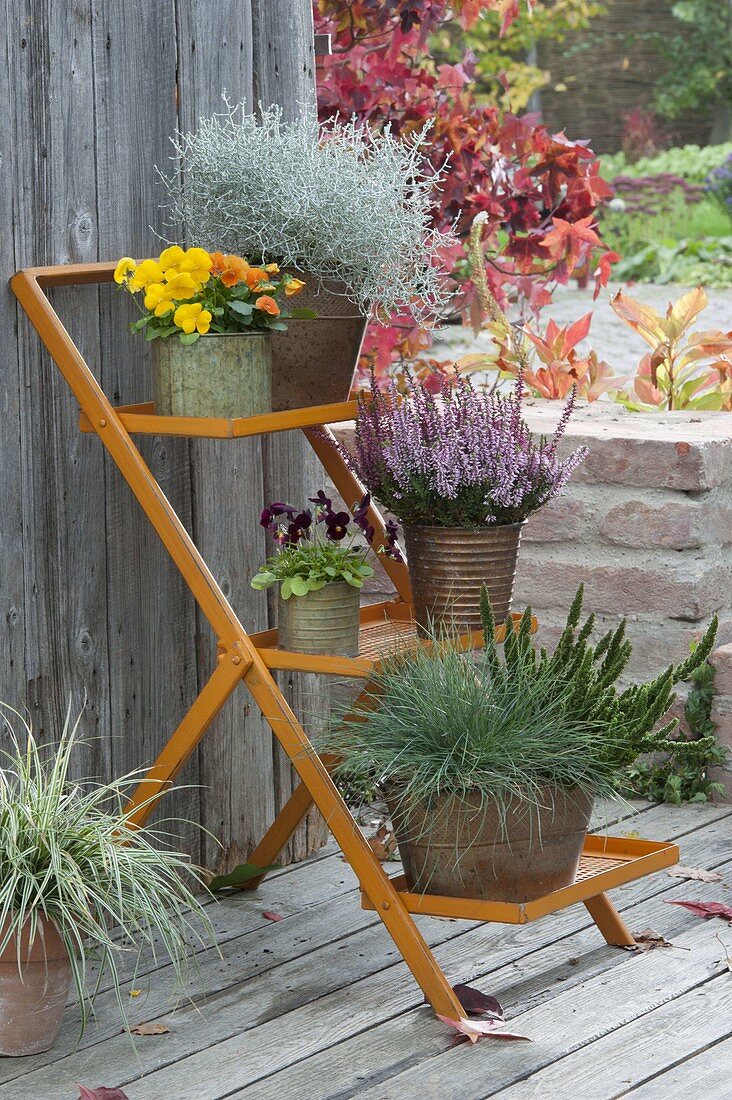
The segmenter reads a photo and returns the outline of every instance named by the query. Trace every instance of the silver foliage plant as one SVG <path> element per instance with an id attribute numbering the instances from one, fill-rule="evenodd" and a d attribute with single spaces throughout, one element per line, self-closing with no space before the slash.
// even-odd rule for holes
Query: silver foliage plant
<path id="1" fill-rule="evenodd" d="M 449 297 L 439 251 L 454 239 L 433 229 L 431 216 L 441 173 L 425 175 L 423 151 L 425 132 L 398 141 L 388 129 L 377 134 L 355 121 L 331 123 L 319 129 L 312 113 L 298 120 L 286 123 L 278 106 L 263 111 L 260 119 L 227 102 L 227 111 L 200 120 L 196 131 L 177 134 L 173 140 L 175 171 L 160 174 L 169 196 L 169 225 L 184 225 L 191 240 L 202 247 L 240 254 L 251 260 L 269 259 L 310 273 L 320 280 L 342 280 L 364 314 L 376 306 L 383 315 L 404 310 L 423 323 L 433 319 L 446 306 Z"/>

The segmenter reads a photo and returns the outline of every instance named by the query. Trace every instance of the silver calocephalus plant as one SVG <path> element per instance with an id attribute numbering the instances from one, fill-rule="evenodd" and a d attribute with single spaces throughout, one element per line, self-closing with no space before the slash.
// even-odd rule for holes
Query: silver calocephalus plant
<path id="1" fill-rule="evenodd" d="M 376 306 L 382 315 L 405 310 L 423 324 L 438 315 L 450 299 L 439 251 L 454 239 L 434 229 L 432 221 L 435 193 L 443 174 L 427 167 L 423 153 L 425 131 L 400 141 L 388 129 L 376 134 L 356 121 L 331 123 L 319 129 L 312 113 L 295 122 L 285 122 L 278 106 L 264 110 L 260 119 L 227 102 L 227 111 L 200 120 L 197 130 L 173 138 L 175 171 L 160 174 L 169 196 L 169 226 L 184 227 L 191 240 L 204 247 L 242 255 L 252 260 L 273 260 L 309 273 L 319 280 L 340 280 L 364 314 Z"/>

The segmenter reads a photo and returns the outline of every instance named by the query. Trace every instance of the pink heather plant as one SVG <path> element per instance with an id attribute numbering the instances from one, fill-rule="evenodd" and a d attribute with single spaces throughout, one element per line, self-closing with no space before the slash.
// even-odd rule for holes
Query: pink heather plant
<path id="1" fill-rule="evenodd" d="M 520 523 L 560 492 L 587 454 L 581 447 L 562 460 L 558 455 L 558 447 L 574 407 L 575 393 L 571 392 L 553 437 L 534 440 L 522 414 L 523 378 L 518 379 L 515 391 L 505 396 L 499 393 L 478 394 L 469 381 L 462 377 L 444 384 L 436 397 L 410 375 L 404 398 L 393 384 L 381 391 L 372 376 L 370 392 L 360 397 L 352 467 L 371 493 L 404 524 L 464 528 Z"/>

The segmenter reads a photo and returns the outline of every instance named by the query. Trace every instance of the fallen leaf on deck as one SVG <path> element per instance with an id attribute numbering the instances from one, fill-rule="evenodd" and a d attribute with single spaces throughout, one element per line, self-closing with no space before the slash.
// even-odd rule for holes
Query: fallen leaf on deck
<path id="1" fill-rule="evenodd" d="M 670 900 L 665 903 L 677 905 L 687 908 L 696 915 L 708 920 L 717 916 L 732 923 L 732 907 L 726 905 L 718 902 L 701 902 L 674 900 Z"/>
<path id="2" fill-rule="evenodd" d="M 130 992 L 130 997 L 135 998 L 139 997 L 141 994 L 141 990 L 137 989 L 132 989 Z"/>
<path id="3" fill-rule="evenodd" d="M 622 837 L 635 840 L 640 839 L 640 833 L 636 830 L 632 830 L 621 834 Z"/>
<path id="4" fill-rule="evenodd" d="M 171 1031 L 166 1025 L 156 1022 L 145 1022 L 134 1026 L 129 1029 L 131 1034 L 143 1036 L 153 1036 L 166 1034 Z"/>
<path id="5" fill-rule="evenodd" d="M 506 1030 L 505 1025 L 495 1020 L 471 1020 L 465 1019 L 455 1020 L 438 1014 L 437 1018 L 455 1031 L 458 1036 L 458 1043 L 468 1040 L 472 1043 L 476 1043 L 481 1038 L 489 1038 L 511 1040 L 531 1041 L 529 1037 Z"/>
<path id="6" fill-rule="evenodd" d="M 646 952 L 658 948 L 673 947 L 672 943 L 664 938 L 660 933 L 650 928 L 632 934 L 636 944 L 627 946 L 626 950 L 633 952 Z"/>
<path id="7" fill-rule="evenodd" d="M 276 912 L 268 910 L 264 910 L 262 914 L 265 919 L 274 922 L 282 921 L 284 918 L 284 916 Z"/>
<path id="8" fill-rule="evenodd" d="M 668 876 L 681 879 L 701 881 L 711 883 L 717 883 L 722 882 L 722 875 L 715 871 L 711 871 L 695 867 L 685 867 L 680 865 L 667 870 Z"/>
<path id="9" fill-rule="evenodd" d="M 229 874 L 214 876 L 208 884 L 208 889 L 212 892 L 217 892 L 226 889 L 237 889 L 254 879 L 269 872 L 279 869 L 279 865 L 275 864 L 261 867 L 248 863 L 237 865 Z"/>
<path id="10" fill-rule="evenodd" d="M 397 847 L 397 843 L 394 831 L 390 832 L 385 825 L 382 824 L 374 835 L 368 839 L 368 843 L 374 853 L 379 860 L 383 862 L 392 859 Z"/>
<path id="11" fill-rule="evenodd" d="M 489 1015 L 492 1019 L 503 1020 L 504 1016 L 503 1009 L 499 1002 L 493 997 L 485 994 L 481 991 L 466 984 L 458 983 L 453 989 L 463 1009 L 471 1015 Z"/>
<path id="12" fill-rule="evenodd" d="M 118 1088 L 99 1087 L 95 1089 L 90 1089 L 76 1082 L 76 1087 L 80 1089 L 78 1100 L 128 1100 L 127 1094 Z"/>

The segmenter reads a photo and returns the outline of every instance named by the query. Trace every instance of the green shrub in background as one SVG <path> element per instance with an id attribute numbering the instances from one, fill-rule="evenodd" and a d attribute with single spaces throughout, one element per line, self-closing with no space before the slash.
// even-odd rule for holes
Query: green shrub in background
<path id="1" fill-rule="evenodd" d="M 691 686 L 685 706 L 685 715 L 692 737 L 685 752 L 665 755 L 656 760 L 635 762 L 626 770 L 624 794 L 657 802 L 679 805 L 685 802 L 707 802 L 716 794 L 723 794 L 723 784 L 712 782 L 709 777 L 709 767 L 726 764 L 729 752 L 715 741 L 715 725 L 711 719 L 711 710 L 714 693 L 714 667 L 706 660 L 688 676 Z"/>
<path id="2" fill-rule="evenodd" d="M 732 154 L 732 142 L 702 147 L 691 144 L 665 150 L 652 157 L 642 157 L 630 166 L 622 153 L 601 157 L 601 175 L 610 182 L 616 177 L 622 175 L 637 177 L 651 175 L 672 174 L 681 177 L 690 183 L 703 183 L 710 171 L 719 166 Z"/>

